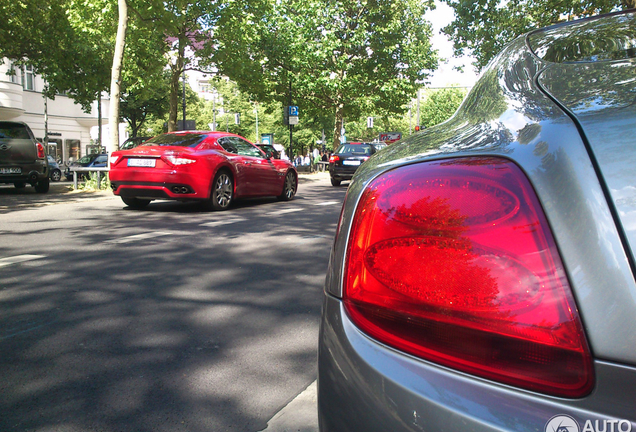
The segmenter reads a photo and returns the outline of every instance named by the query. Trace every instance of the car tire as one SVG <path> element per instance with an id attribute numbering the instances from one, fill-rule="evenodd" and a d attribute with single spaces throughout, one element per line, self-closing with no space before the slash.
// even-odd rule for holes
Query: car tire
<path id="1" fill-rule="evenodd" d="M 39 193 L 46 193 L 49 191 L 50 183 L 48 178 L 40 180 L 36 183 L 34 187 L 36 192 Z"/>
<path id="2" fill-rule="evenodd" d="M 54 169 L 51 174 L 51 180 L 57 182 L 61 180 L 62 173 L 61 172 L 59 169 Z"/>
<path id="3" fill-rule="evenodd" d="M 234 187 L 231 174 L 224 170 L 217 173 L 213 181 L 210 201 L 211 207 L 215 210 L 220 211 L 227 210 L 232 203 Z"/>
<path id="4" fill-rule="evenodd" d="M 151 201 L 152 200 L 145 199 L 141 199 L 133 197 L 121 197 L 122 201 L 128 206 L 133 209 L 141 209 L 146 207 Z"/>
<path id="5" fill-rule="evenodd" d="M 20 189 L 25 188 L 26 184 L 23 182 L 15 182 L 14 184 L 15 188 Z"/>
<path id="6" fill-rule="evenodd" d="M 333 178 L 332 176 L 331 178 L 331 182 L 332 186 L 336 187 L 341 185 L 341 181 Z"/>
<path id="7" fill-rule="evenodd" d="M 285 177 L 282 194 L 278 196 L 278 200 L 285 201 L 289 201 L 293 199 L 296 193 L 298 184 L 297 183 L 297 179 L 295 175 L 292 171 L 288 171 Z"/>

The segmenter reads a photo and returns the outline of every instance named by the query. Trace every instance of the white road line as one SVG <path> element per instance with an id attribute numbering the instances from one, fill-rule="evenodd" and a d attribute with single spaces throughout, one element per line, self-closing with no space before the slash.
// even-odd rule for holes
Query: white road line
<path id="1" fill-rule="evenodd" d="M 323 202 L 314 204 L 314 205 L 319 206 L 324 206 L 340 204 L 340 202 L 338 201 L 329 201 L 327 202 Z"/>
<path id="2" fill-rule="evenodd" d="M 287 209 L 284 209 L 267 213 L 266 212 L 266 216 L 276 216 L 291 213 L 301 211 L 304 209 L 302 208 L 291 208 Z"/>
<path id="3" fill-rule="evenodd" d="M 14 264 L 28 261 L 38 259 L 45 258 L 45 256 L 37 255 L 32 255 L 24 254 L 26 255 L 21 255 L 10 257 L 0 259 L 0 267 L 2 267 Z"/>
<path id="4" fill-rule="evenodd" d="M 165 232 L 149 232 L 151 233 L 146 233 L 129 236 L 117 239 L 108 240 L 104 242 L 107 243 L 120 244 L 134 242 L 136 241 L 149 239 L 162 236 L 170 235 L 173 233 Z"/>
<path id="5" fill-rule="evenodd" d="M 232 219 L 227 219 L 215 221 L 208 222 L 206 223 L 200 224 L 200 226 L 213 227 L 226 225 L 245 221 L 247 219 L 241 218 L 236 218 Z"/>

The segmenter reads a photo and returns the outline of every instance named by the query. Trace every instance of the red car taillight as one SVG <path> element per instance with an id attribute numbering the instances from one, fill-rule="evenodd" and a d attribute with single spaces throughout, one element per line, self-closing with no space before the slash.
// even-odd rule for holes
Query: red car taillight
<path id="1" fill-rule="evenodd" d="M 330 157 L 329 162 L 330 163 L 334 163 L 340 160 L 339 156 L 334 155 Z"/>
<path id="2" fill-rule="evenodd" d="M 43 159 L 46 157 L 44 147 L 41 143 L 37 142 L 36 143 L 37 151 L 37 155 L 38 159 Z"/>
<path id="3" fill-rule="evenodd" d="M 535 193 L 523 172 L 512 162 L 496 158 L 466 158 L 410 165 L 385 173 L 371 182 L 363 193 L 355 213 L 347 249 L 343 297 L 347 313 L 358 327 L 381 342 L 411 354 L 462 371 L 500 382 L 557 396 L 580 397 L 590 392 L 594 383 L 592 359 L 569 285 L 549 227 Z"/>

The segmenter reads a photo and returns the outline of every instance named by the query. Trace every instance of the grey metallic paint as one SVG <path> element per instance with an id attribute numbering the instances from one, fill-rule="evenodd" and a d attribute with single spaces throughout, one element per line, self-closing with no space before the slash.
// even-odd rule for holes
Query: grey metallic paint
<path id="1" fill-rule="evenodd" d="M 425 431 L 543 431 L 547 421 L 556 414 L 569 414 L 581 421 L 607 418 L 628 419 L 636 432 L 636 289 L 632 258 L 636 232 L 636 164 L 634 96 L 636 80 L 625 78 L 632 100 L 609 102 L 595 111 L 585 104 L 597 95 L 591 75 L 602 73 L 624 77 L 625 71 L 636 77 L 634 61 L 598 64 L 589 76 L 574 69 L 591 65 L 558 65 L 541 61 L 529 48 L 524 36 L 513 41 L 490 65 L 453 118 L 447 122 L 410 137 L 373 156 L 357 172 L 348 191 L 327 274 L 319 353 L 319 411 L 322 431 L 420 430 Z M 362 334 L 349 320 L 341 303 L 344 262 L 350 225 L 361 194 L 369 182 L 386 171 L 422 161 L 479 155 L 496 156 L 512 160 L 526 173 L 543 206 L 565 266 L 595 360 L 596 386 L 590 395 L 578 400 L 559 399 L 517 389 L 459 373 L 395 351 Z M 573 87 L 565 84 L 572 75 L 580 77 Z M 589 91 L 577 92 L 582 85 Z"/>

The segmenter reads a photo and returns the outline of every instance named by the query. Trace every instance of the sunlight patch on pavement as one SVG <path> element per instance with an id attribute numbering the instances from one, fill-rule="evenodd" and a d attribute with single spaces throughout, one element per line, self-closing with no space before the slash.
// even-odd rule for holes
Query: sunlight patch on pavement
<path id="1" fill-rule="evenodd" d="M 319 206 L 323 206 L 334 205 L 341 204 L 341 202 L 339 201 L 326 201 L 328 202 L 323 202 L 314 204 L 314 205 Z"/>

